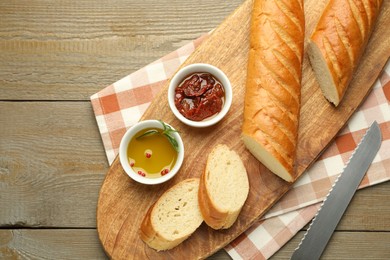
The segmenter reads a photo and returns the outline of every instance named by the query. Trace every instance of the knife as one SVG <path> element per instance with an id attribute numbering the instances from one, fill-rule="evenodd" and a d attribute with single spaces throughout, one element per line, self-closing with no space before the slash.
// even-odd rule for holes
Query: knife
<path id="1" fill-rule="evenodd" d="M 377 153 L 380 147 L 382 141 L 382 137 L 380 129 L 376 121 L 374 121 L 351 156 L 344 170 L 336 180 L 331 188 L 301 241 L 291 257 L 292 260 L 319 259 L 328 242 L 345 211 L 355 192 Z"/>

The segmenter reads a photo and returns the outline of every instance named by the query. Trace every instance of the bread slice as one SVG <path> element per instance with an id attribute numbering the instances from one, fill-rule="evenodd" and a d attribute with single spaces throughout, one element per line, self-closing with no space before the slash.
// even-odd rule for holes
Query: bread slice
<path id="1" fill-rule="evenodd" d="M 157 251 L 170 249 L 178 245 L 190 236 L 201 224 L 203 220 L 199 207 L 197 195 L 199 187 L 199 178 L 190 178 L 180 182 L 169 189 L 150 207 L 141 224 L 140 231 L 140 237 L 146 244 Z"/>
<path id="2" fill-rule="evenodd" d="M 245 167 L 239 156 L 235 151 L 231 150 L 225 145 L 216 145 L 210 153 L 208 157 L 206 167 L 201 177 L 198 196 L 200 209 L 206 224 L 215 229 L 226 229 L 232 226 L 236 220 L 247 198 L 249 191 L 249 183 Z"/>
<path id="3" fill-rule="evenodd" d="M 295 166 L 301 98 L 301 86 L 305 23 L 304 18 L 303 0 L 289 1 L 277 1 L 255 0 L 253 6 L 250 34 L 250 48 L 248 57 L 246 90 L 244 104 L 244 119 L 242 127 L 242 138 L 247 149 L 264 165 L 272 172 L 288 182 L 293 182 L 297 177 Z"/>
<path id="4" fill-rule="evenodd" d="M 317 80 L 323 93 L 327 100 L 337 106 L 343 98 L 361 58 L 369 39 L 380 11 L 382 0 L 365 1 L 359 0 L 330 0 L 324 10 L 310 38 L 308 49 L 308 54 L 310 62 Z"/>

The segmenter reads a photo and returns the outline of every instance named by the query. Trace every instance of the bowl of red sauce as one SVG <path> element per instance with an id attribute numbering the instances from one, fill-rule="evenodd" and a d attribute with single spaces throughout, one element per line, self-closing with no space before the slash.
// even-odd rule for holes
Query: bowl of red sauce
<path id="1" fill-rule="evenodd" d="M 195 63 L 182 68 L 173 76 L 170 82 L 168 90 L 168 100 L 171 110 L 178 119 L 185 124 L 194 127 L 207 127 L 216 124 L 226 115 L 230 108 L 232 101 L 232 89 L 230 81 L 223 71 L 213 65 L 202 63 Z"/>

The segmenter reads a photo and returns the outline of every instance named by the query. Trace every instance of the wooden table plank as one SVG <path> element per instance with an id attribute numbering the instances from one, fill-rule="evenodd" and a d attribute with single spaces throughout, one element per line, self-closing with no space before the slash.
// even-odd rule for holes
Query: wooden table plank
<path id="1" fill-rule="evenodd" d="M 103 250 L 97 237 L 97 233 L 95 229 L 65 229 L 61 230 L 53 229 L 2 229 L 0 232 L 0 258 L 3 259 L 97 259 L 107 259 L 107 258 Z"/>
<path id="2" fill-rule="evenodd" d="M 90 104 L 86 102 L 0 102 L 0 137 L 0 225 L 13 225 L 31 227 L 95 227 L 97 198 L 103 179 L 108 168 L 107 162 Z"/>
<path id="3" fill-rule="evenodd" d="M 101 247 L 97 237 L 96 230 L 82 229 L 73 229 L 57 230 L 47 229 L 39 230 L 33 229 L 19 230 L 4 229 L 0 231 L 0 257 L 3 259 L 17 259 L 17 258 L 30 259 L 108 259 Z M 390 255 L 388 248 L 390 237 L 390 233 L 386 232 L 338 232 L 333 236 L 324 252 L 322 259 L 389 259 Z M 295 237 L 271 258 L 272 260 L 283 259 L 289 259 L 296 245 L 303 236 L 304 232 L 299 232 L 299 234 Z M 220 252 L 208 258 L 211 260 L 222 260 L 231 258 L 224 252 Z"/>
<path id="4" fill-rule="evenodd" d="M 96 0 L 82 1 L 56 1 L 50 4 L 44 2 L 24 0 L 26 1 L 0 1 L 0 82 L 1 86 L 0 99 L 15 100 L 89 100 L 89 96 L 127 75 L 139 69 L 213 29 L 243 1 L 241 0 L 228 1 L 218 0 L 209 0 L 199 3 L 195 1 L 168 1 L 120 0 L 112 1 L 108 4 Z"/>

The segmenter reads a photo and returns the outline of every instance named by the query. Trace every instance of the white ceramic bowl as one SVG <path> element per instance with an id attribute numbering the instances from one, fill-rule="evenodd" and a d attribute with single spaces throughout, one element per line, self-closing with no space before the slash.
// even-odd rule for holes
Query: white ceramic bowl
<path id="1" fill-rule="evenodd" d="M 209 64 L 199 63 L 195 63 L 182 68 L 173 76 L 170 82 L 168 90 L 168 99 L 169 105 L 172 111 L 177 118 L 182 122 L 187 125 L 194 127 L 207 127 L 215 124 L 219 122 L 227 113 L 230 108 L 232 101 L 232 87 L 230 82 L 228 78 L 223 71 L 216 67 Z M 175 90 L 178 85 L 187 77 L 191 74 L 196 72 L 200 73 L 203 72 L 207 72 L 211 74 L 215 77 L 220 81 L 224 88 L 225 93 L 225 97 L 224 104 L 221 111 L 216 115 L 208 119 L 201 121 L 196 121 L 190 120 L 183 116 L 176 107 L 174 102 L 175 94 Z"/>
<path id="2" fill-rule="evenodd" d="M 137 182 L 151 185 L 155 184 L 159 184 L 167 181 L 176 175 L 180 168 L 182 164 L 184 157 L 184 147 L 183 142 L 178 132 L 173 133 L 172 136 L 177 140 L 179 147 L 178 157 L 176 163 L 169 173 L 163 176 L 156 178 L 146 178 L 138 174 L 134 171 L 130 165 L 127 154 L 127 147 L 133 136 L 143 129 L 148 128 L 154 128 L 163 129 L 162 124 L 157 120 L 144 120 L 136 124 L 126 131 L 121 141 L 119 149 L 119 156 L 120 162 L 127 175 Z"/>

